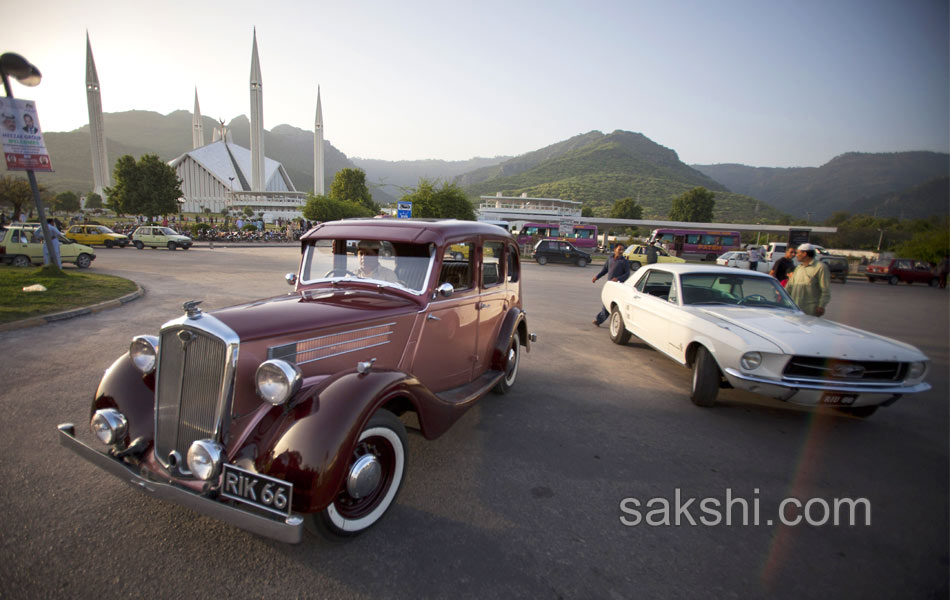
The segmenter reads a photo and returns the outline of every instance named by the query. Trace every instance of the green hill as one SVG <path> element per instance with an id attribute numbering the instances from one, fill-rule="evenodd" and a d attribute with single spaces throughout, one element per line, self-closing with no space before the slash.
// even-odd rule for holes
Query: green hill
<path id="1" fill-rule="evenodd" d="M 596 216 L 607 216 L 614 201 L 624 197 L 637 197 L 644 210 L 644 218 L 667 218 L 673 198 L 695 187 L 704 187 L 716 193 L 715 219 L 726 221 L 747 221 L 752 218 L 759 222 L 776 222 L 785 216 L 766 204 L 749 197 L 730 192 L 726 187 L 680 161 L 675 151 L 657 144 L 642 134 L 618 130 L 610 134 L 593 131 L 481 170 L 464 175 L 460 180 L 469 196 L 494 195 L 499 192 L 506 196 L 516 196 L 523 193 L 535 197 L 552 197 L 583 202 L 584 207 L 591 207 Z"/>

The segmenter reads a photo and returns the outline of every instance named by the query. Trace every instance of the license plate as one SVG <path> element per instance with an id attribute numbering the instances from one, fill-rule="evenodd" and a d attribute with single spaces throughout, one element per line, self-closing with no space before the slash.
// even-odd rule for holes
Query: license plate
<path id="1" fill-rule="evenodd" d="M 291 507 L 293 485 L 275 478 L 251 472 L 231 464 L 225 464 L 223 468 L 222 483 L 222 496 L 257 507 L 266 511 L 289 517 Z"/>
<path id="2" fill-rule="evenodd" d="M 847 394 L 827 392 L 821 396 L 820 402 L 823 404 L 836 405 L 850 405 L 854 403 L 858 396 L 855 394 Z"/>

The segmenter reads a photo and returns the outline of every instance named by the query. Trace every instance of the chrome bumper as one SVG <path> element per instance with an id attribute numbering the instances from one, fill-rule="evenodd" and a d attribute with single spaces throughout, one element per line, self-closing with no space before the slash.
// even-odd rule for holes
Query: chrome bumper
<path id="1" fill-rule="evenodd" d="M 809 382 L 777 380 L 758 377 L 742 373 L 730 367 L 723 370 L 727 375 L 746 382 L 779 387 L 797 391 L 803 390 L 823 391 L 856 394 L 880 394 L 901 395 L 927 391 L 931 389 L 930 384 L 924 382 L 911 386 L 907 386 L 884 384 L 853 384 L 826 382 Z"/>
<path id="2" fill-rule="evenodd" d="M 789 380 L 775 380 L 742 373 L 733 368 L 725 368 L 724 373 L 731 386 L 788 402 L 809 406 L 820 404 L 825 393 L 851 394 L 858 397 L 852 406 L 891 405 L 904 395 L 922 392 L 932 389 L 930 384 L 922 382 L 911 386 L 889 384 L 834 382 Z"/>
<path id="3" fill-rule="evenodd" d="M 261 536 L 287 543 L 295 544 L 301 542 L 303 533 L 303 518 L 298 515 L 293 515 L 281 521 L 254 514 L 197 494 L 193 492 L 170 483 L 157 482 L 144 478 L 124 463 L 90 447 L 76 438 L 74 425 L 70 423 L 58 425 L 60 444 L 107 472 L 155 497 L 184 506 L 202 514 L 230 524 Z"/>

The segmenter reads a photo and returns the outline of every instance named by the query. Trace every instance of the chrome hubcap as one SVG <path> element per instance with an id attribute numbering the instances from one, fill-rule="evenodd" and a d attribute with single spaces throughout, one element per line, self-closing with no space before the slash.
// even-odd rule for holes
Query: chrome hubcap
<path id="1" fill-rule="evenodd" d="M 379 461 L 375 455 L 370 454 L 366 454 L 357 459 L 350 469 L 346 485 L 348 494 L 353 498 L 359 499 L 372 493 L 378 486 L 382 478 L 382 468 Z"/>

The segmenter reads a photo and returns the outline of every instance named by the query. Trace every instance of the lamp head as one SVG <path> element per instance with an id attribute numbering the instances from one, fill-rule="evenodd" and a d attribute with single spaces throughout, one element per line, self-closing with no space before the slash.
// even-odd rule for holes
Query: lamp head
<path id="1" fill-rule="evenodd" d="M 0 70 L 6 75 L 12 76 L 23 85 L 31 87 L 38 85 L 40 83 L 42 76 L 38 68 L 25 59 L 24 57 L 16 53 L 9 52 L 0 55 Z"/>

